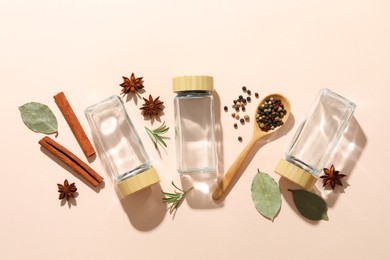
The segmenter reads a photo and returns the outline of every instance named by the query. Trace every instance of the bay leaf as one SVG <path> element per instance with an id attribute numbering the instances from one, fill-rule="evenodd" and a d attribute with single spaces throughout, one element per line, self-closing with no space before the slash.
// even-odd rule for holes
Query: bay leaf
<path id="1" fill-rule="evenodd" d="M 251 194 L 255 207 L 258 211 L 260 213 L 265 217 L 273 221 L 276 215 L 279 211 L 281 206 L 281 194 L 278 185 L 272 177 L 265 173 L 258 171 L 258 172 L 253 179 L 251 189 Z"/>
<path id="2" fill-rule="evenodd" d="M 19 111 L 20 111 L 22 119 L 25 125 L 30 129 L 35 132 L 41 133 L 48 134 L 58 133 L 58 125 L 57 120 L 55 116 L 48 106 L 44 104 L 36 102 L 29 102 L 19 107 Z"/>
<path id="3" fill-rule="evenodd" d="M 296 206 L 299 212 L 305 217 L 311 220 L 329 220 L 327 213 L 328 208 L 326 202 L 319 196 L 311 192 L 304 190 L 292 190 L 288 189 L 293 193 L 293 199 Z"/>

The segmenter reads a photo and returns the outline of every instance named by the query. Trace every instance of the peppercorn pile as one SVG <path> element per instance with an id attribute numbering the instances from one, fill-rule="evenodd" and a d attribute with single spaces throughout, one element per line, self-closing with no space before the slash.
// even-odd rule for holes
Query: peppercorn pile
<path id="1" fill-rule="evenodd" d="M 243 95 L 239 95 L 238 98 L 233 100 L 233 104 L 231 106 L 234 110 L 236 112 L 234 112 L 230 115 L 235 119 L 239 121 L 241 125 L 245 125 L 245 122 L 249 122 L 251 120 L 250 119 L 249 115 L 245 114 L 245 115 L 240 114 L 241 112 L 245 112 L 246 110 L 246 106 L 252 101 L 251 96 L 252 95 L 251 90 L 247 89 L 246 86 L 242 86 L 242 91 L 248 96 L 244 97 Z M 234 122 L 233 126 L 236 130 L 238 128 L 238 124 Z M 227 112 L 229 110 L 227 106 L 224 106 L 224 111 Z M 254 94 L 256 98 L 259 98 L 259 95 L 260 94 L 256 93 Z M 240 136 L 239 135 L 238 139 L 241 143 L 242 141 L 242 137 Z"/>
<path id="2" fill-rule="evenodd" d="M 284 124 L 283 123 L 282 119 L 286 114 L 287 113 L 280 99 L 272 97 L 266 99 L 265 103 L 259 106 L 257 110 L 256 119 L 256 121 L 261 130 L 267 132 L 274 129 Z"/>

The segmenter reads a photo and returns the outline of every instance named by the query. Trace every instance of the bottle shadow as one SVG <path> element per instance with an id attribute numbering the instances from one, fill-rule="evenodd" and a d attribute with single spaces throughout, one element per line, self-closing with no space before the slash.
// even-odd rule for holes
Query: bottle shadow
<path id="1" fill-rule="evenodd" d="M 180 177 L 182 186 L 185 191 L 193 187 L 193 189 L 187 193 L 186 198 L 187 203 L 191 208 L 198 209 L 205 209 L 220 208 L 224 204 L 215 202 L 212 198 L 213 191 L 217 188 L 218 180 L 223 176 L 224 172 L 224 164 L 223 141 L 223 132 L 221 122 L 221 103 L 219 95 L 216 89 L 213 93 L 214 101 L 215 127 L 216 154 L 217 160 L 217 171 L 215 174 L 211 173 L 197 173 L 181 174 Z"/>
<path id="2" fill-rule="evenodd" d="M 127 215 L 130 222 L 137 230 L 145 232 L 153 229 L 160 225 L 164 218 L 167 212 L 167 206 L 162 200 L 161 184 L 155 184 L 148 188 L 138 192 L 130 195 L 120 200 L 122 206 Z"/>
<path id="3" fill-rule="evenodd" d="M 191 173 L 187 174 L 182 174 L 180 177 L 183 190 L 187 190 L 193 188 L 186 195 L 186 199 L 187 203 L 191 208 L 196 209 L 208 209 L 219 208 L 223 206 L 223 204 L 219 204 L 215 202 L 212 198 L 212 193 L 217 186 L 217 180 L 218 178 L 216 174 L 206 173 Z"/>
<path id="4" fill-rule="evenodd" d="M 122 208 L 126 213 L 130 222 L 137 230 L 146 232 L 156 228 L 163 220 L 167 210 L 167 206 L 162 201 L 161 185 L 157 184 L 123 198 L 117 186 L 112 179 L 111 174 L 108 174 L 111 185 L 120 201 Z M 101 162 L 103 167 L 107 173 L 111 172 L 110 167 L 104 163 L 106 160 L 102 159 L 105 155 L 98 141 L 96 136 L 92 134 L 94 144 L 96 148 L 96 152 Z"/>
<path id="5" fill-rule="evenodd" d="M 268 143 L 273 141 L 281 137 L 286 135 L 293 127 L 295 123 L 295 119 L 292 113 L 290 113 L 290 115 L 283 127 L 259 140 L 255 143 L 252 149 L 244 160 L 243 164 L 241 166 L 237 171 L 232 180 L 230 185 L 222 196 L 218 201 L 219 202 L 224 201 L 224 200 L 231 191 L 242 175 L 245 171 L 248 166 L 253 159 L 255 155 L 260 148 Z"/>
<path id="6" fill-rule="evenodd" d="M 335 189 L 333 190 L 329 187 L 324 188 L 321 179 L 317 182 L 314 188 L 314 192 L 318 195 L 323 197 L 327 203 L 328 207 L 333 207 L 341 193 L 345 193 L 345 191 L 349 185 L 348 180 L 349 179 L 365 147 L 367 142 L 367 138 L 356 118 L 352 117 L 345 132 L 344 132 L 343 136 L 332 155 L 326 164 L 328 169 L 333 164 L 336 170 L 340 171 L 340 174 L 344 174 L 347 176 L 341 179 L 343 186 L 336 185 Z"/>
<path id="7" fill-rule="evenodd" d="M 347 181 L 349 179 L 358 160 L 367 143 L 367 138 L 355 117 L 353 117 L 349 123 L 347 128 L 343 135 L 343 136 L 332 155 L 327 164 L 328 165 L 334 164 L 336 170 L 340 170 L 340 173 L 348 176 L 342 179 L 343 186 L 336 185 L 335 189 L 321 187 L 323 186 L 322 181 L 317 181 L 312 191 L 311 191 L 324 199 L 327 204 L 328 208 L 333 207 L 341 193 L 345 193 L 345 189 L 350 186 Z M 303 189 L 285 178 L 280 178 L 279 185 L 282 194 L 285 200 L 298 215 L 301 215 L 297 209 L 293 200 L 291 192 L 287 189 Z M 316 221 L 312 221 L 302 217 L 305 220 L 309 223 L 314 224 L 319 223 Z"/>

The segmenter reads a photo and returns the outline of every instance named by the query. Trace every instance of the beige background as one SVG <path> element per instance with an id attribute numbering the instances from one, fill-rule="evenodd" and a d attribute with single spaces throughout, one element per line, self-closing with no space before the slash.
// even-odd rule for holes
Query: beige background
<path id="1" fill-rule="evenodd" d="M 184 1 L 0 0 L 0 85 L 2 90 L 1 115 L 0 243 L 0 259 L 354 259 L 389 259 L 390 218 L 388 153 L 390 124 L 388 110 L 390 75 L 390 2 L 385 0 L 313 1 L 300 0 L 254 1 Z M 160 185 L 122 201 L 118 199 L 111 180 L 97 157 L 90 165 L 105 177 L 105 187 L 99 191 L 92 189 L 65 167 L 41 151 L 37 142 L 43 135 L 32 132 L 22 124 L 17 107 L 27 102 L 38 101 L 49 105 L 58 118 L 60 135 L 56 140 L 86 160 L 51 96 L 63 90 L 90 136 L 89 127 L 83 114 L 86 107 L 120 91 L 121 76 L 130 76 L 131 72 L 144 77 L 146 95 L 160 96 L 166 106 L 163 118 L 170 127 L 168 149 L 157 152 L 143 128 L 151 123 L 145 121 L 133 99 L 127 101 L 126 107 L 162 180 Z M 290 99 L 293 117 L 282 134 L 269 143 L 259 143 L 245 165 L 242 176 L 223 203 L 215 204 L 206 190 L 214 185 L 215 179 L 180 177 L 175 168 L 172 77 L 184 74 L 208 74 L 214 76 L 217 93 L 217 108 L 220 172 L 226 171 L 250 138 L 253 124 L 234 130 L 231 115 L 223 111 L 223 105 L 229 105 L 240 93 L 243 85 L 263 96 L 273 92 L 282 93 Z M 355 102 L 358 106 L 354 118 L 331 163 L 348 176 L 344 189 L 337 188 L 335 193 L 321 192 L 329 206 L 329 221 L 311 222 L 299 216 L 287 188 L 296 188 L 272 171 L 286 149 L 298 125 L 318 91 L 325 86 Z M 280 185 L 283 196 L 282 208 L 274 222 L 265 219 L 255 210 L 250 193 L 251 182 L 258 168 L 270 174 Z M 160 188 L 172 192 L 171 180 L 181 185 L 194 185 L 195 189 L 173 219 L 161 202 Z M 59 202 L 56 184 L 66 179 L 77 184 L 79 196 L 68 204 Z M 250 115 L 254 113 L 255 105 L 253 101 L 247 108 Z M 238 133 L 245 139 L 241 144 L 237 140 Z M 318 182 L 318 194 L 323 190 Z"/>

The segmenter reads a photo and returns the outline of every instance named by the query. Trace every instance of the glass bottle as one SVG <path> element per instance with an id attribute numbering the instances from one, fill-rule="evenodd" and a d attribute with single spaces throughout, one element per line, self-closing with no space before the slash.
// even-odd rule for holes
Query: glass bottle
<path id="1" fill-rule="evenodd" d="M 276 168 L 275 172 L 308 190 L 312 189 L 318 177 L 334 150 L 347 127 L 356 107 L 354 103 L 328 89 L 322 89 L 312 105 L 305 119 L 300 125 L 285 155 L 285 159 L 281 159 Z"/>
<path id="2" fill-rule="evenodd" d="M 173 90 L 177 95 L 174 100 L 175 134 L 177 165 L 177 169 L 179 173 L 209 172 L 211 173 L 216 172 L 216 163 L 215 124 L 213 89 L 213 78 L 210 76 L 182 76 L 173 78 Z"/>
<path id="3" fill-rule="evenodd" d="M 141 141 L 128 115 L 120 97 L 115 95 L 89 107 L 84 111 L 87 118 L 100 152 L 98 153 L 103 164 L 109 169 L 114 180 L 117 184 L 122 196 L 124 197 L 148 187 L 160 181 L 157 171 L 152 167 L 150 161 Z"/>

